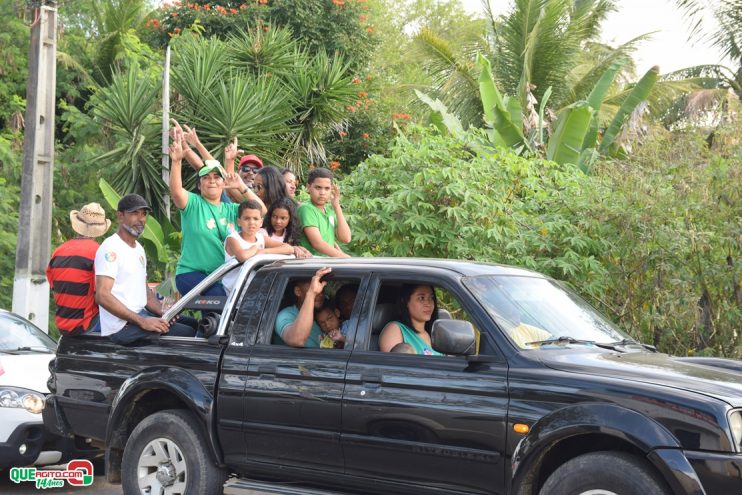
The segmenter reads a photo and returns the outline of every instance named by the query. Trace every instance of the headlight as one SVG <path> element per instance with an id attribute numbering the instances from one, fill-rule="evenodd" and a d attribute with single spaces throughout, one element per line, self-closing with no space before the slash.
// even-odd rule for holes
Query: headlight
<path id="1" fill-rule="evenodd" d="M 34 414 L 40 414 L 44 408 L 45 402 L 44 396 L 36 392 L 20 388 L 10 387 L 0 387 L 0 407 L 15 408 L 22 408 Z"/>
<path id="2" fill-rule="evenodd" d="M 737 447 L 738 452 L 742 452 L 742 411 L 738 410 L 734 411 L 730 414 L 729 420 L 731 431 Z"/>

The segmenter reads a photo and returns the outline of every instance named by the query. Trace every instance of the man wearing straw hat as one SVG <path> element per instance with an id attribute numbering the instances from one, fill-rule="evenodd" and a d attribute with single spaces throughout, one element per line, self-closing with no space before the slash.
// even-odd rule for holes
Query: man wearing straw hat
<path id="1" fill-rule="evenodd" d="M 59 246 L 52 255 L 46 271 L 46 275 L 53 293 L 56 306 L 55 321 L 60 333 L 64 335 L 78 335 L 97 327 L 99 309 L 95 301 L 95 284 L 94 259 L 99 245 L 95 238 L 103 236 L 110 227 L 111 221 L 107 219 L 103 208 L 97 203 L 88 203 L 79 210 L 70 211 L 71 225 L 77 236 Z"/>

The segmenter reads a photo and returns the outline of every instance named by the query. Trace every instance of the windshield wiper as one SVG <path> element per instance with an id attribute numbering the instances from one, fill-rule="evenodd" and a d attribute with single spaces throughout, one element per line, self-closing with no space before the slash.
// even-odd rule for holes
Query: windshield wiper
<path id="1" fill-rule="evenodd" d="M 636 341 L 632 339 L 624 339 L 618 341 L 606 343 L 596 343 L 595 345 L 599 347 L 614 350 L 620 350 L 619 347 L 636 346 L 640 347 L 646 350 L 653 352 L 657 352 L 656 347 Z"/>
<path id="2" fill-rule="evenodd" d="M 594 341 L 586 340 L 581 340 L 568 336 L 561 336 L 557 338 L 531 342 L 526 343 L 526 345 L 536 345 L 540 346 L 547 345 L 558 345 L 577 344 L 592 345 L 596 343 Z"/>
<path id="3" fill-rule="evenodd" d="M 0 352 L 11 354 L 15 354 L 19 352 L 26 351 L 35 351 L 49 353 L 54 353 L 55 351 L 46 347 L 42 346 L 21 346 L 23 347 L 18 347 L 14 349 L 4 349 L 0 350 Z"/>

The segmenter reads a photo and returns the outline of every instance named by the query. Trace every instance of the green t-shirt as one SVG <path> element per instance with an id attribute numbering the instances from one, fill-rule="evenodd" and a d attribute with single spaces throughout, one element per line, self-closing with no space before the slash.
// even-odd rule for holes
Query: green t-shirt
<path id="1" fill-rule="evenodd" d="M 218 206 L 214 205 L 203 199 L 200 195 L 188 192 L 188 198 L 185 208 L 181 210 L 182 244 L 182 253 L 176 268 L 176 275 L 192 272 L 210 273 L 224 263 L 224 242 L 229 234 L 235 230 L 238 203 L 222 203 Z"/>
<path id="2" fill-rule="evenodd" d="M 281 310 L 278 314 L 275 322 L 273 342 L 275 344 L 284 344 L 282 337 L 286 327 L 293 323 L 297 318 L 300 310 L 294 304 Z M 321 339 L 323 334 L 315 320 L 312 325 L 309 337 L 305 340 L 304 348 L 319 348 Z"/>
<path id="3" fill-rule="evenodd" d="M 302 229 L 299 241 L 300 245 L 304 247 L 314 255 L 325 256 L 312 247 L 304 232 L 304 228 L 309 227 L 318 227 L 321 238 L 331 246 L 336 246 L 335 230 L 337 223 L 337 219 L 334 210 L 331 205 L 326 204 L 324 212 L 310 202 L 305 202 L 298 208 L 297 215 Z"/>

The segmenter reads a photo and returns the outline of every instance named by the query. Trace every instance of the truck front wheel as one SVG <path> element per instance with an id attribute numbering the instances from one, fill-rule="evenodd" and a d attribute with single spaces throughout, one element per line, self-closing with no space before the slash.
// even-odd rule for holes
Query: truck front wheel
<path id="1" fill-rule="evenodd" d="M 216 495 L 222 493 L 223 485 L 226 480 L 226 471 L 217 467 L 211 458 L 208 445 L 192 414 L 183 410 L 166 410 L 148 416 L 136 426 L 126 444 L 122 461 L 122 485 L 125 495 L 137 494 L 164 493 L 175 495 L 192 494 Z"/>
<path id="2" fill-rule="evenodd" d="M 538 494 L 543 495 L 668 495 L 669 493 L 660 477 L 643 461 L 637 457 L 624 452 L 611 452 L 605 451 L 584 454 L 566 462 L 555 470 L 548 478 Z"/>

